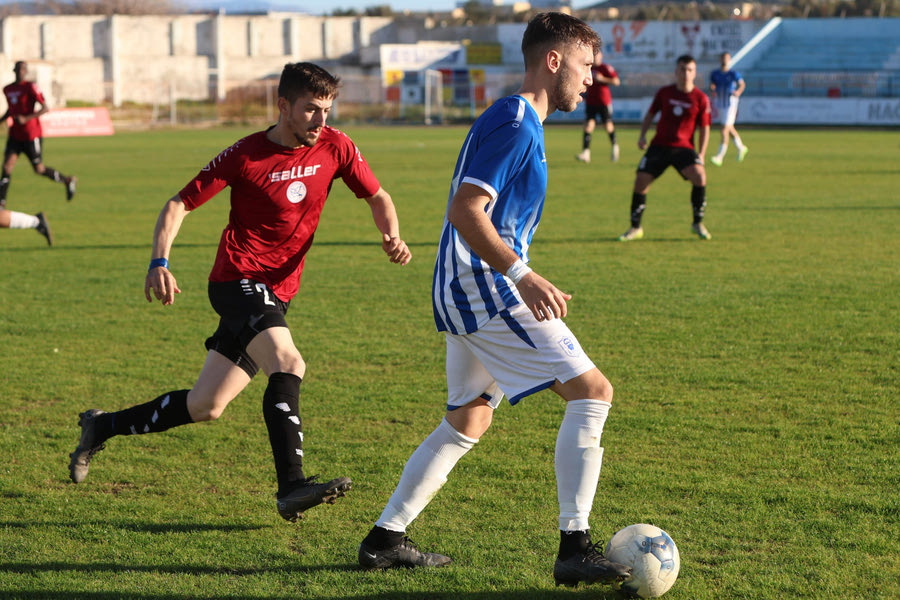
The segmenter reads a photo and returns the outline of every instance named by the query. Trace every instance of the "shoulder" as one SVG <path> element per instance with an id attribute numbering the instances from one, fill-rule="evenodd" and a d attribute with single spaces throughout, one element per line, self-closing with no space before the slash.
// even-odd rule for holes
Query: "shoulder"
<path id="1" fill-rule="evenodd" d="M 355 147 L 355 144 L 347 134 L 340 130 L 331 126 L 325 125 L 321 134 L 318 143 L 327 143 L 341 148 L 346 147 Z"/>

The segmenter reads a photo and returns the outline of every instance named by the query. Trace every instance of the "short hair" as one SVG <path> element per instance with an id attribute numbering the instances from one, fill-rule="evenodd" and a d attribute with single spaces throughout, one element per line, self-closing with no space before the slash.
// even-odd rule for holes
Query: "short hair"
<path id="1" fill-rule="evenodd" d="M 691 54 L 685 54 L 678 57 L 676 61 L 676 65 L 693 63 L 697 63 L 695 59 Z"/>
<path id="2" fill-rule="evenodd" d="M 278 96 L 286 99 L 292 104 L 301 96 L 307 93 L 311 93 L 318 98 L 328 98 L 333 99 L 338 96 L 340 84 L 340 78 L 331 74 L 317 65 L 308 62 L 286 63 L 281 75 L 278 87 Z"/>
<path id="3" fill-rule="evenodd" d="M 601 48 L 601 40 L 599 36 L 587 23 L 573 16 L 558 12 L 544 12 L 538 14 L 529 21 L 523 36 L 521 48 L 523 55 L 526 69 L 540 61 L 543 56 L 553 47 L 573 43 L 591 47 L 594 54 Z"/>
<path id="4" fill-rule="evenodd" d="M 722 59 L 726 56 L 731 56 L 731 54 L 729 51 L 725 51 L 720 54 L 720 59 Z"/>
<path id="5" fill-rule="evenodd" d="M 27 66 L 27 65 L 26 61 L 19 60 L 21 61 L 15 61 L 13 72 L 17 72 L 22 68 Z"/>

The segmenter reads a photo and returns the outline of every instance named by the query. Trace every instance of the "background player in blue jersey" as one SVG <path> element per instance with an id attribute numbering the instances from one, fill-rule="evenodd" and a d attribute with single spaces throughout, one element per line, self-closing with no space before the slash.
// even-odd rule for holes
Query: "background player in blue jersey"
<path id="1" fill-rule="evenodd" d="M 601 468 L 602 454 L 600 439 L 614 392 L 610 383 L 591 361 L 563 320 L 570 296 L 527 267 L 530 242 L 539 222 L 546 194 L 547 172 L 542 121 L 555 110 L 573 112 L 591 80 L 590 68 L 601 40 L 585 22 L 561 13 L 540 13 L 529 22 L 521 43 L 527 71 L 519 93 L 496 101 L 472 126 L 457 161 L 437 256 L 433 285 L 433 306 L 437 329 L 446 333 L 448 398 L 446 417 L 409 458 L 397 487 L 377 522 L 360 546 L 358 557 L 361 566 L 372 569 L 399 566 L 444 566 L 452 561 L 447 556 L 419 551 L 405 535 L 407 527 L 438 492 L 455 464 L 485 434 L 504 395 L 514 404 L 539 390 L 550 389 L 566 401 L 565 414 L 557 436 L 555 458 L 561 539 L 553 576 L 558 584 L 622 580 L 628 576 L 628 568 L 608 561 L 591 541 L 588 522 Z"/>
<path id="2" fill-rule="evenodd" d="M 717 112 L 716 118 L 722 126 L 721 133 L 722 137 L 720 146 L 717 154 L 710 158 L 710 162 L 717 166 L 721 166 L 728 148 L 729 138 L 731 136 L 738 151 L 738 161 L 742 162 L 746 156 L 748 149 L 743 143 L 735 127 L 739 99 L 746 87 L 746 83 L 740 74 L 730 68 L 731 56 L 729 52 L 723 52 L 720 57 L 720 68 L 710 72 L 710 90 L 714 105 Z"/>

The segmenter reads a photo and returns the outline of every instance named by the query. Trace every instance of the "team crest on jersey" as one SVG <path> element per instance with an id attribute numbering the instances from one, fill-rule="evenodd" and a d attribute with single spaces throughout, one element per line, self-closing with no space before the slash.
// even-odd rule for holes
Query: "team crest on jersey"
<path id="1" fill-rule="evenodd" d="M 571 357 L 577 357 L 580 353 L 580 349 L 577 343 L 573 338 L 566 336 L 558 340 L 558 344 L 561 348 L 567 355 Z"/>
<path id="2" fill-rule="evenodd" d="M 289 185 L 287 189 L 287 198 L 289 202 L 296 204 L 303 201 L 307 194 L 307 186 L 301 181 L 295 181 Z"/>

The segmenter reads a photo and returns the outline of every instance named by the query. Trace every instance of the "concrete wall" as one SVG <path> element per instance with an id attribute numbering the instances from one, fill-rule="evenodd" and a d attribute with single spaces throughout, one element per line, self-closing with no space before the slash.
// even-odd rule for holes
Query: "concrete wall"
<path id="1" fill-rule="evenodd" d="M 266 77 L 277 77 L 286 62 L 311 61 L 327 64 L 358 63 L 363 47 L 391 40 L 393 28 L 392 19 L 380 17 L 324 17 L 286 13 L 271 13 L 262 15 L 71 16 L 9 16 L 0 20 L 0 72 L 9 76 L 0 78 L 0 85 L 13 81 L 12 68 L 15 61 L 24 59 L 30 63 L 33 77 L 42 88 L 51 106 L 63 106 L 67 101 L 110 102 L 117 106 L 128 101 L 147 103 L 168 102 L 171 94 L 188 99 L 223 98 L 229 89 Z"/>

